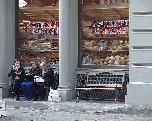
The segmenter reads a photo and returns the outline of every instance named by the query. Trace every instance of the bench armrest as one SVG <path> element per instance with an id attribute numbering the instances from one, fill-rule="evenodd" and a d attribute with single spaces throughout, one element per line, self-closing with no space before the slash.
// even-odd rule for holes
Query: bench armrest
<path id="1" fill-rule="evenodd" d="M 86 87 L 87 77 L 88 72 L 85 73 L 87 74 L 77 74 L 76 81 L 76 88 L 80 88 L 81 87 L 85 88 Z"/>

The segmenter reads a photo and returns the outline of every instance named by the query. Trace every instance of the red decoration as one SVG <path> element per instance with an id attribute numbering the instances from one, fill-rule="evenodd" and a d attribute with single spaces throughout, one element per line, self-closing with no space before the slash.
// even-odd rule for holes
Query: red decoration
<path id="1" fill-rule="evenodd" d="M 35 34 L 38 34 L 38 29 L 36 29 L 34 30 Z"/>
<path id="2" fill-rule="evenodd" d="M 104 22 L 104 27 L 108 26 L 107 25 L 107 22 L 105 20 Z"/>
<path id="3" fill-rule="evenodd" d="M 122 28 L 116 28 L 116 30 L 117 34 L 121 34 L 122 32 Z"/>
<path id="4" fill-rule="evenodd" d="M 109 26 L 112 26 L 112 21 L 109 21 Z"/>
<path id="5" fill-rule="evenodd" d="M 110 28 L 105 28 L 105 34 L 110 34 Z"/>
<path id="6" fill-rule="evenodd" d="M 115 0 L 115 4 L 119 4 L 119 0 Z"/>
<path id="7" fill-rule="evenodd" d="M 39 29 L 39 34 L 43 34 L 43 29 Z M 35 32 L 34 34 L 36 34 Z"/>
<path id="8" fill-rule="evenodd" d="M 112 0 L 110 0 L 110 3 L 108 4 L 113 4 Z"/>
<path id="9" fill-rule="evenodd" d="M 124 28 L 122 28 L 122 33 L 125 34 L 126 34 L 126 27 Z"/>
<path id="10" fill-rule="evenodd" d="M 43 27 L 47 27 L 45 28 L 50 27 L 50 23 L 45 22 L 43 26 Z"/>
<path id="11" fill-rule="evenodd" d="M 47 29 L 45 29 L 45 34 L 49 34 L 49 31 L 48 33 Z"/>
<path id="12" fill-rule="evenodd" d="M 107 4 L 107 0 L 104 0 L 104 4 Z"/>
<path id="13" fill-rule="evenodd" d="M 94 27 L 96 26 L 96 21 L 92 21 L 91 26 Z"/>
<path id="14" fill-rule="evenodd" d="M 126 26 L 129 26 L 129 21 L 126 21 Z"/>
<path id="15" fill-rule="evenodd" d="M 124 0 L 121 0 L 121 3 L 124 3 Z"/>
<path id="16" fill-rule="evenodd" d="M 36 23 L 36 27 L 41 27 L 41 24 L 40 23 Z"/>
<path id="17" fill-rule="evenodd" d="M 114 23 L 114 26 L 118 26 L 118 21 Z"/>
<path id="18" fill-rule="evenodd" d="M 102 21 L 98 21 L 97 24 L 98 27 L 100 27 L 104 24 L 103 23 Z"/>
<path id="19" fill-rule="evenodd" d="M 56 27 L 59 27 L 59 22 L 56 22 Z"/>
<path id="20" fill-rule="evenodd" d="M 52 28 L 55 24 L 55 22 L 51 22 L 51 23 Z"/>
<path id="21" fill-rule="evenodd" d="M 112 34 L 115 34 L 115 29 L 113 27 L 110 33 Z"/>
<path id="22" fill-rule="evenodd" d="M 103 33 L 103 29 L 100 29 L 99 33 L 100 31 L 100 34 Z"/>

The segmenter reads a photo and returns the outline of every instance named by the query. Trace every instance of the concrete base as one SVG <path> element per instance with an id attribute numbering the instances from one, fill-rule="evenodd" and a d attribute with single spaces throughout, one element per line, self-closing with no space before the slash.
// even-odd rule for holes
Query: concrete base
<path id="1" fill-rule="evenodd" d="M 2 88 L 1 86 L 0 91 L 0 99 L 3 98 L 8 97 L 9 93 L 9 87 L 4 87 Z"/>
<path id="2" fill-rule="evenodd" d="M 69 91 L 59 90 L 59 96 L 61 97 L 62 101 L 65 101 L 72 100 L 72 91 Z"/>
<path id="3" fill-rule="evenodd" d="M 152 106 L 152 85 L 148 84 L 128 84 L 127 87 L 127 95 L 125 97 L 125 103 L 129 104 L 138 105 L 145 105 Z"/>

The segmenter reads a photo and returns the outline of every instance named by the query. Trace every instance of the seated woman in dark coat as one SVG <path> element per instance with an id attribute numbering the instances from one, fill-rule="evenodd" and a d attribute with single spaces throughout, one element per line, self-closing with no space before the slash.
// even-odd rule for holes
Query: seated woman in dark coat
<path id="1" fill-rule="evenodd" d="M 42 70 L 42 77 L 44 80 L 43 86 L 42 84 L 41 86 L 38 82 L 37 85 L 37 94 L 39 98 L 39 102 L 40 100 L 41 102 L 42 98 L 46 98 L 46 93 L 47 89 L 43 87 L 46 87 L 44 86 L 51 87 L 53 84 L 54 78 L 54 74 L 53 70 L 49 67 L 46 61 L 45 61 L 41 63 L 40 66 Z"/>
<path id="2" fill-rule="evenodd" d="M 12 79 L 15 80 L 14 89 L 14 91 L 17 96 L 16 101 L 19 101 L 19 96 L 20 92 L 21 84 L 24 80 L 25 76 L 25 72 L 24 68 L 20 66 L 21 64 L 19 60 L 17 59 L 16 58 L 15 65 L 14 64 L 12 68 L 11 69 L 9 73 L 8 71 L 8 76 L 11 76 L 12 74 Z"/>
<path id="3" fill-rule="evenodd" d="M 27 99 L 30 101 L 30 99 L 31 101 L 34 95 L 33 91 L 34 93 L 33 89 L 34 83 L 34 76 L 40 76 L 41 72 L 41 70 L 37 63 L 36 62 L 32 62 L 34 63 L 31 63 L 32 68 L 29 70 L 27 70 L 26 75 L 26 81 L 21 84 L 24 95 L 26 98 Z"/>

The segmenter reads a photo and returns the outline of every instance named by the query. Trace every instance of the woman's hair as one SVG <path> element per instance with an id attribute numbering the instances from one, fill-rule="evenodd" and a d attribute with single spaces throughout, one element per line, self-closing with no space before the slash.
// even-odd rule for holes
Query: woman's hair
<path id="1" fill-rule="evenodd" d="M 35 60 L 34 62 L 31 62 L 31 67 L 33 63 L 34 64 L 37 66 L 38 66 L 38 64 Z"/>
<path id="2" fill-rule="evenodd" d="M 47 65 L 48 67 L 48 64 L 46 60 L 45 60 L 39 65 L 42 66 Z"/>
<path id="3" fill-rule="evenodd" d="M 16 59 L 14 59 L 14 61 L 13 65 L 15 65 L 16 61 Z"/>
<path id="4" fill-rule="evenodd" d="M 13 65 L 15 65 L 15 63 L 19 61 L 21 66 L 21 64 L 22 64 L 20 60 L 19 60 L 17 57 L 14 61 Z"/>

